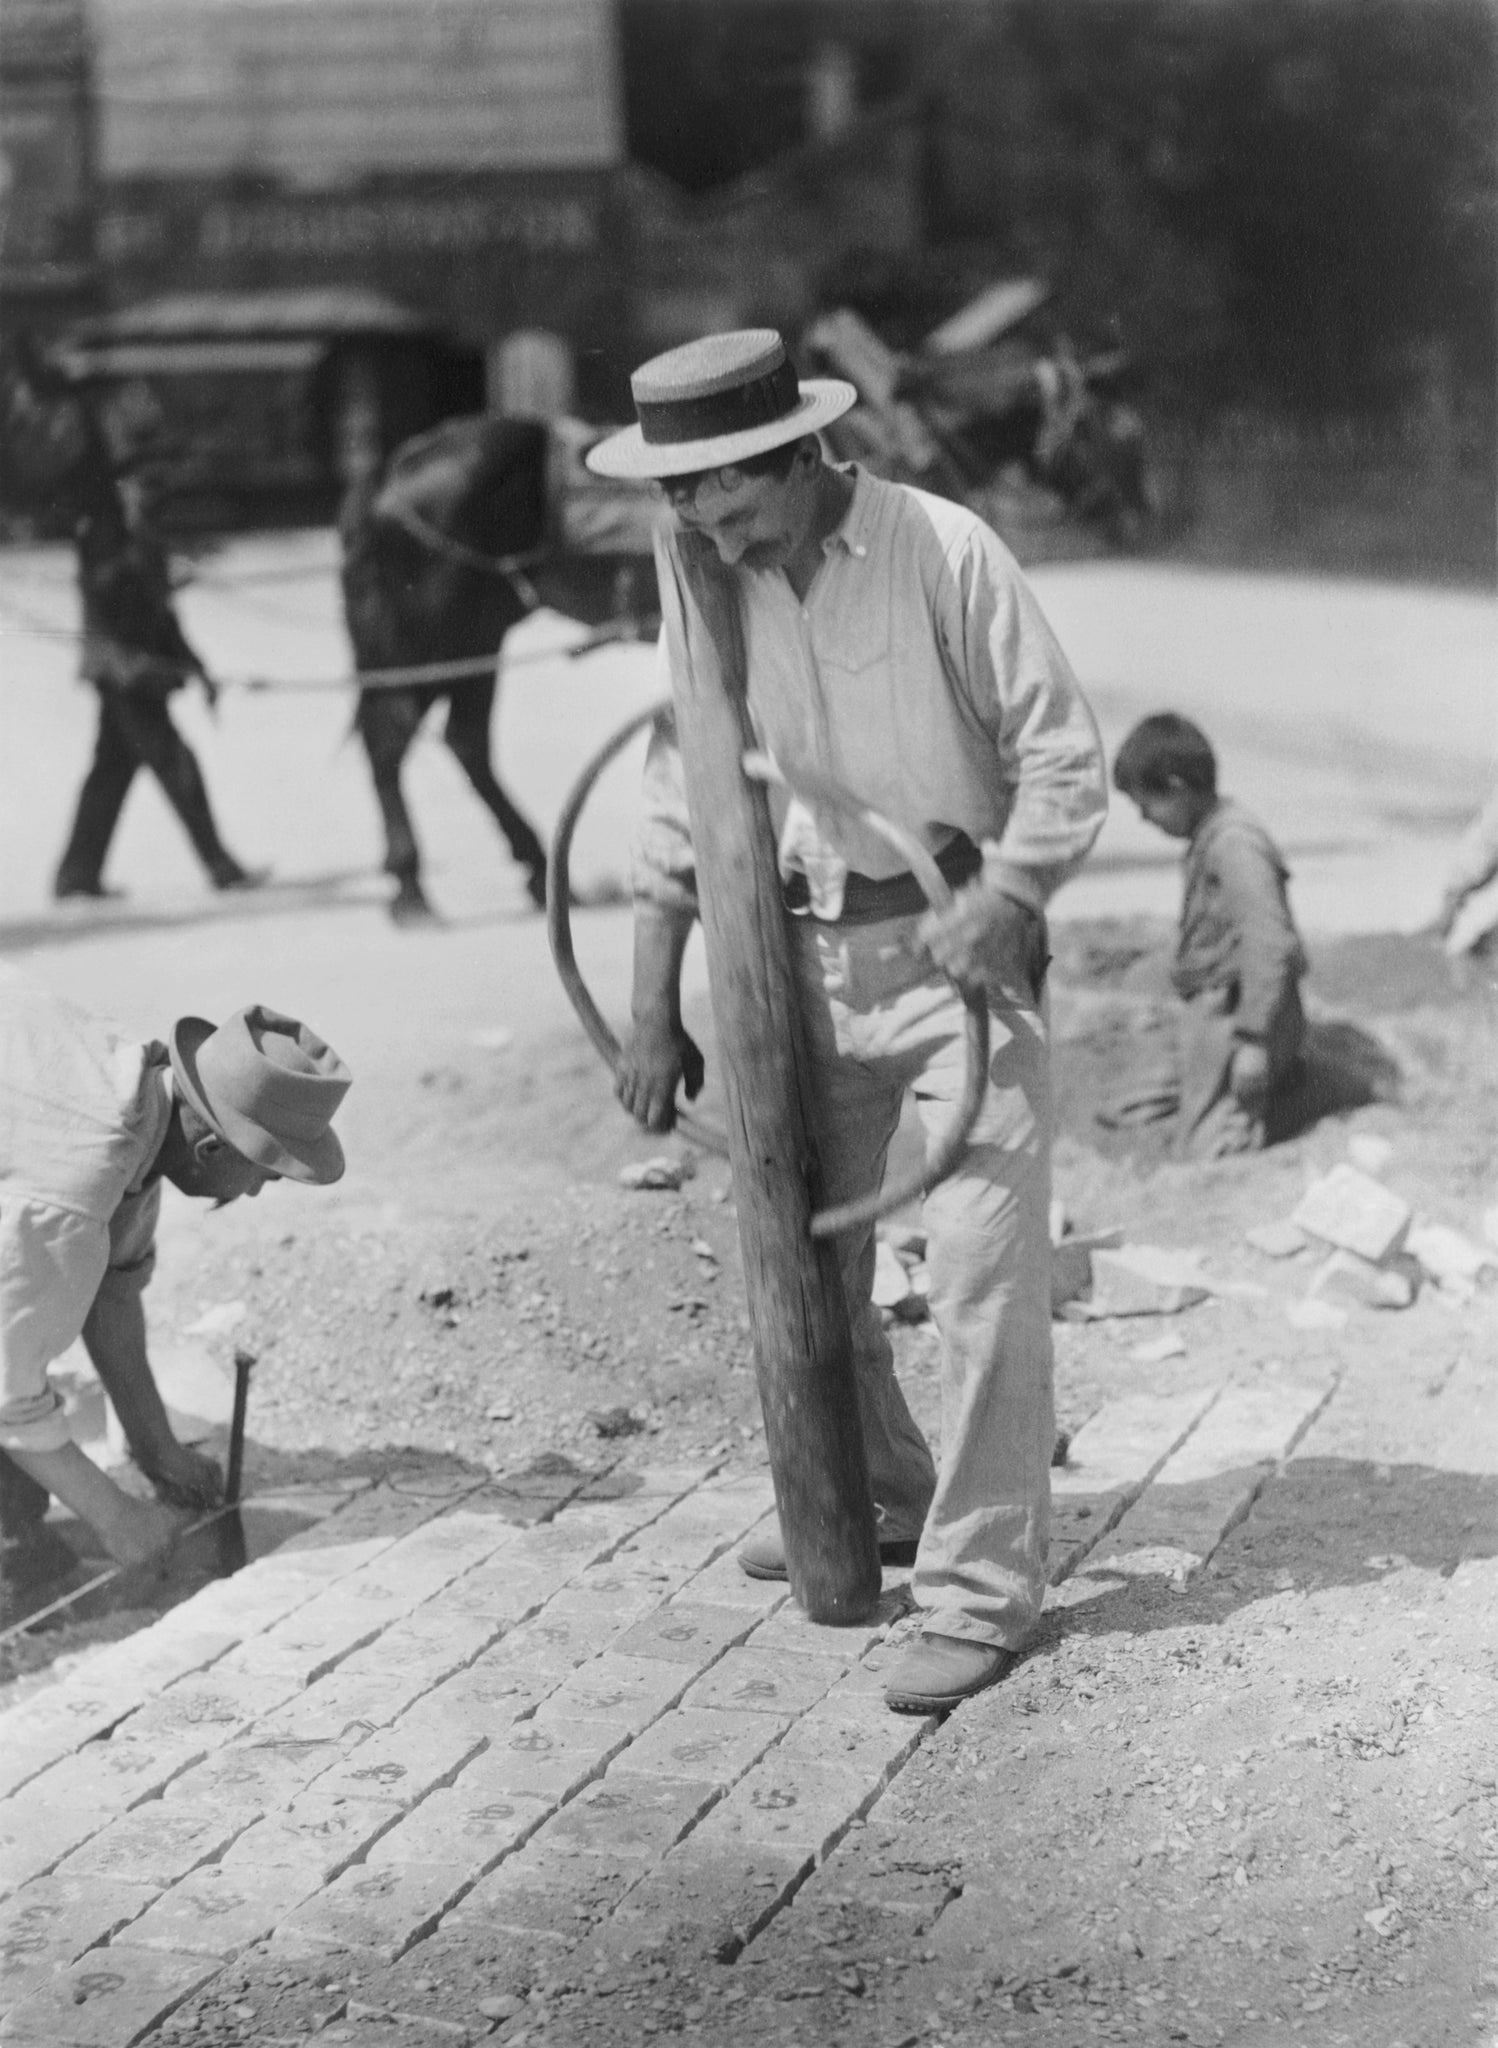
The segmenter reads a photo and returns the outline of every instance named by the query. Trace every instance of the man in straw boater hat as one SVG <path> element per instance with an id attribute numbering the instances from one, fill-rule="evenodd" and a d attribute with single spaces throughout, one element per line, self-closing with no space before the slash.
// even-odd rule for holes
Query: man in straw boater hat
<path id="1" fill-rule="evenodd" d="M 281 1178 L 326 1185 L 342 1176 L 345 1156 L 330 1121 L 352 1082 L 343 1061 L 301 1022 L 259 1005 L 240 1010 L 220 1026 L 190 1016 L 176 1022 L 167 1045 L 137 1042 L 17 973 L 0 972 L 0 1563 L 5 1577 L 21 1584 L 53 1569 L 64 1547 L 42 1527 L 51 1494 L 91 1525 L 114 1561 L 136 1563 L 167 1547 L 184 1523 L 175 1509 L 210 1508 L 222 1495 L 217 1463 L 176 1440 L 150 1367 L 141 1292 L 151 1277 L 162 1179 L 219 1207 Z M 74 1442 L 47 1367 L 80 1335 L 119 1418 L 135 1462 L 159 1498 L 142 1501 L 119 1487 Z"/>
<path id="2" fill-rule="evenodd" d="M 838 1239 L 882 1559 L 909 1564 L 922 1627 L 886 1686 L 895 1711 L 925 1712 L 954 1704 L 1003 1676 L 1037 1620 L 1044 1588 L 1054 1427 L 1048 1243 L 1050 1112 L 1044 993 L 1047 898 L 1088 852 L 1106 814 L 1106 775 L 1094 719 L 1030 588 L 998 536 L 964 507 L 826 460 L 817 434 L 856 401 L 851 385 L 798 378 L 777 333 L 758 329 L 710 336 L 647 361 L 631 379 L 639 423 L 598 443 L 587 460 L 602 475 L 655 480 L 682 528 L 702 534 L 736 575 L 754 729 L 793 786 L 800 768 L 830 776 L 925 842 L 957 894 L 952 910 L 933 916 L 897 855 L 873 833 L 771 790 L 783 889 L 810 1062 L 811 1119 L 829 1205 L 878 1185 L 908 1087 L 933 1139 L 950 1124 L 964 1069 L 964 989 L 982 988 L 991 1013 L 990 1085 L 966 1156 L 926 1201 L 931 1309 L 942 1340 L 942 1448 L 936 1463 L 902 1396 L 871 1290 L 876 1251 L 872 1225 Z M 694 861 L 680 757 L 665 725 L 652 737 L 637 858 L 633 1026 L 617 1073 L 620 1101 L 649 1130 L 671 1127 L 678 1084 L 696 1095 L 704 1061 L 680 1021 L 679 970 L 696 910 Z M 751 1577 L 787 1576 L 779 1534 L 746 1543 L 739 1559 Z"/>

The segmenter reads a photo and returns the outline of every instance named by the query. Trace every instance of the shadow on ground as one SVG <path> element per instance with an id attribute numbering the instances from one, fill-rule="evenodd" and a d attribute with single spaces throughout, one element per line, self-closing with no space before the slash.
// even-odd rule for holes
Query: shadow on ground
<path id="1" fill-rule="evenodd" d="M 1279 1592 L 1309 1593 L 1378 1583 L 1391 1569 L 1409 1565 L 1450 1578 L 1462 1562 L 1498 1557 L 1498 1476 L 1446 1470 L 1422 1464 L 1391 1465 L 1339 1458 L 1297 1458 L 1262 1487 L 1249 1515 L 1229 1532 L 1202 1572 L 1180 1585 L 1165 1568 L 1133 1575 L 1109 1567 L 1108 1558 L 1129 1549 L 1127 1523 L 1077 1567 L 1076 1583 L 1098 1581 L 1098 1596 L 1050 1610 L 1044 1617 L 1028 1656 L 1042 1656 L 1075 1635 L 1141 1634 L 1225 1621 L 1244 1608 Z M 1170 1510 L 1172 1493 L 1188 1497 L 1193 1489 L 1153 1487 L 1147 1496 L 1157 1518 Z M 1212 1482 L 1247 1493 L 1257 1475 L 1252 1467 Z"/>
<path id="2" fill-rule="evenodd" d="M 586 1467 L 559 1453 L 547 1452 L 516 1468 L 499 1472 L 455 1456 L 400 1445 L 342 1457 L 324 1450 L 299 1454 L 248 1444 L 242 1506 L 189 1530 L 164 1562 L 115 1571 L 91 1528 L 55 1508 L 31 1553 L 13 1548 L 0 1561 L 0 1684 L 46 1669 L 60 1655 L 144 1628 L 215 1580 L 225 1578 L 295 1537 L 337 1539 L 336 1510 L 374 1485 L 407 1497 L 464 1501 L 465 1509 L 527 1524 L 547 1520 L 572 1498 L 620 1498 L 639 1487 L 638 1475 L 613 1469 L 612 1460 Z M 143 1498 L 150 1490 L 129 1468 L 115 1476 Z"/>
<path id="3" fill-rule="evenodd" d="M 1058 1127 L 1107 1159 L 1129 1158 L 1145 1168 L 1175 1156 L 1175 1120 L 1104 1127 L 1097 1118 L 1166 1062 L 1173 1037 L 1175 1000 L 1170 987 L 1171 928 L 1164 920 L 1144 918 L 1083 922 L 1058 928 L 1053 966 L 1053 1058 Z M 1270 1117 L 1269 1143 L 1276 1146 L 1302 1135 L 1321 1122 L 1378 1103 L 1398 1103 L 1405 1095 L 1408 1075 L 1383 1026 L 1429 1013 L 1476 1014 L 1492 995 L 1483 965 L 1448 955 L 1439 943 L 1425 934 L 1374 933 L 1317 941 L 1305 990 L 1309 1016 L 1303 1068 Z"/>
<path id="4" fill-rule="evenodd" d="M 371 892 L 378 885 L 373 870 L 355 868 L 284 880 L 272 879 L 259 889 L 210 892 L 194 902 L 133 904 L 126 898 L 75 898 L 43 913 L 0 921 L 0 955 L 45 946 L 59 946 L 105 937 L 131 937 L 168 930 L 188 930 L 208 924 L 241 923 L 340 906 L 365 910 L 378 902 Z"/>

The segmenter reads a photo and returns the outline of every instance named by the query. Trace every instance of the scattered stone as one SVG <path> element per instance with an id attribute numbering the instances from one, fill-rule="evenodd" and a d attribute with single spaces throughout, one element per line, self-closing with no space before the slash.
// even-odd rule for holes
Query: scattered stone
<path id="1" fill-rule="evenodd" d="M 1333 1295 L 1367 1307 L 1391 1310 L 1407 1309 L 1414 1300 L 1418 1282 L 1418 1268 L 1413 1275 L 1409 1269 L 1413 1261 L 1398 1261 L 1386 1267 L 1375 1264 L 1350 1252 L 1337 1250 L 1321 1265 L 1311 1281 L 1311 1296 Z"/>
<path id="2" fill-rule="evenodd" d="M 513 1044 L 515 1034 L 510 1030 L 501 1026 L 480 1028 L 471 1034 L 471 1043 L 480 1049 L 497 1052 L 506 1050 Z"/>
<path id="3" fill-rule="evenodd" d="M 1196 1287 L 1212 1293 L 1214 1285 L 1203 1270 L 1205 1254 L 1200 1247 L 1181 1247 L 1144 1244 L 1123 1244 L 1120 1232 L 1117 1247 L 1104 1246 L 1097 1238 L 1092 1239 L 1094 1250 L 1107 1251 L 1109 1264 L 1126 1269 L 1163 1286 Z"/>
<path id="4" fill-rule="evenodd" d="M 912 1292 L 909 1272 L 887 1240 L 881 1239 L 876 1243 L 876 1260 L 872 1296 L 874 1306 L 895 1310 Z"/>
<path id="5" fill-rule="evenodd" d="M 636 1162 L 621 1169 L 618 1178 L 621 1185 L 632 1190 L 679 1190 L 694 1170 L 686 1157 L 674 1158 L 667 1155 L 658 1155 L 642 1162 Z"/>
<path id="6" fill-rule="evenodd" d="M 1092 1286 L 1092 1267 L 1090 1250 L 1085 1244 L 1078 1242 L 1053 1243 L 1051 1262 L 1051 1311 L 1053 1316 L 1059 1315 L 1067 1305 L 1087 1295 Z"/>
<path id="7" fill-rule="evenodd" d="M 703 1239 L 697 1238 L 692 1241 L 691 1249 L 695 1256 L 706 1263 L 718 1264 L 718 1255 L 713 1246 Z"/>
<path id="8" fill-rule="evenodd" d="M 1171 1331 L 1133 1346 L 1128 1353 L 1131 1360 L 1145 1364 L 1159 1363 L 1188 1354 L 1188 1346 L 1178 1332 Z"/>
<path id="9" fill-rule="evenodd" d="M 237 1327 L 245 1318 L 248 1312 L 246 1303 L 241 1299 L 214 1305 L 203 1312 L 192 1324 L 185 1326 L 184 1334 L 191 1336 L 208 1336 L 225 1335 Z"/>
<path id="10" fill-rule="evenodd" d="M 1349 1139 L 1347 1149 L 1350 1163 L 1363 1172 L 1375 1177 L 1382 1173 L 1393 1158 L 1395 1148 L 1387 1138 L 1371 1133 L 1356 1133 Z"/>
<path id="11" fill-rule="evenodd" d="M 1308 1242 L 1307 1233 L 1288 1217 L 1266 1224 L 1252 1226 L 1245 1233 L 1245 1242 L 1269 1258 L 1279 1259 L 1292 1256 L 1304 1248 Z"/>
<path id="12" fill-rule="evenodd" d="M 1149 1247 L 1125 1250 L 1097 1250 L 1092 1253 L 1092 1290 L 1089 1298 L 1067 1304 L 1066 1314 L 1083 1320 L 1138 1315 L 1173 1315 L 1208 1299 L 1208 1290 L 1203 1286 L 1159 1279 L 1142 1269 L 1136 1253 Z"/>
<path id="13" fill-rule="evenodd" d="M 1401 1246 L 1413 1218 L 1409 1203 L 1352 1165 L 1340 1164 L 1309 1187 L 1290 1219 L 1314 1237 L 1378 1263 Z"/>
<path id="14" fill-rule="evenodd" d="M 1477 1243 L 1458 1230 L 1437 1223 L 1419 1223 L 1411 1229 L 1406 1240 L 1406 1249 L 1438 1285 L 1448 1286 L 1453 1282 L 1475 1284 L 1486 1268 L 1498 1266 L 1498 1252 Z"/>
<path id="15" fill-rule="evenodd" d="M 599 1411 L 590 1411 L 586 1418 L 600 1437 L 611 1439 L 642 1433 L 646 1428 L 646 1421 L 627 1407 L 621 1405 Z"/>
<path id="16" fill-rule="evenodd" d="M 525 2009 L 525 2000 L 517 1995 L 507 1994 L 486 1998 L 479 2001 L 477 2009 L 481 2016 L 492 2021 L 503 2021 L 511 2018 Z"/>
<path id="17" fill-rule="evenodd" d="M 1307 1331 L 1344 1329 L 1349 1319 L 1349 1311 L 1335 1304 L 1315 1297 L 1309 1297 L 1287 1305 L 1285 1318 L 1295 1328 Z"/>

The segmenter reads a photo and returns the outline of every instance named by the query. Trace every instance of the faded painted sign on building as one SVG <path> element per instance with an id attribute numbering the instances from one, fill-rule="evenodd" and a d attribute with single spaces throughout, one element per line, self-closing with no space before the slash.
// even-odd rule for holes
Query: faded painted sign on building
<path id="1" fill-rule="evenodd" d="M 0 286 L 11 312 L 42 306 L 48 299 L 74 294 L 88 282 L 92 260 L 89 175 L 89 132 L 82 0 L 5 0 L 0 30 Z"/>

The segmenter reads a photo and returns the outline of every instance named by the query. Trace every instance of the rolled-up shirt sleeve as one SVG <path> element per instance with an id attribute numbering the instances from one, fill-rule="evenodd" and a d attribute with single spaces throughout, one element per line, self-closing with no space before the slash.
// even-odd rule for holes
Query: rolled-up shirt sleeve
<path id="1" fill-rule="evenodd" d="M 69 1210 L 0 1193 L 0 1449 L 45 1452 L 63 1448 L 72 1437 L 63 1402 L 49 1381 L 48 1366 L 77 1340 L 98 1301 L 138 1296 L 153 1276 L 160 1203 L 159 1182 L 123 1200 L 107 1225 Z"/>
<path id="2" fill-rule="evenodd" d="M 65 1210 L 0 1192 L 0 1449 L 48 1453 L 66 1446 L 71 1435 L 61 1399 L 48 1381 L 48 1366 L 79 1337 L 107 1267 L 110 1237 L 106 1225 Z"/>
<path id="3" fill-rule="evenodd" d="M 697 913 L 695 858 L 692 844 L 684 775 L 672 715 L 668 712 L 659 717 L 652 730 L 642 779 L 641 810 L 633 844 L 632 884 L 635 901 L 652 902 L 667 909 Z"/>
<path id="4" fill-rule="evenodd" d="M 983 844 L 987 864 L 1035 874 L 1047 892 L 1079 866 L 1095 841 L 1107 814 L 1107 784 L 1103 748 L 1096 724 L 1067 658 L 1029 586 L 995 537 L 980 529 L 972 534 L 956 567 L 962 610 L 961 631 L 970 701 L 997 748 L 1001 766 L 1015 793 L 1001 837 Z"/>

